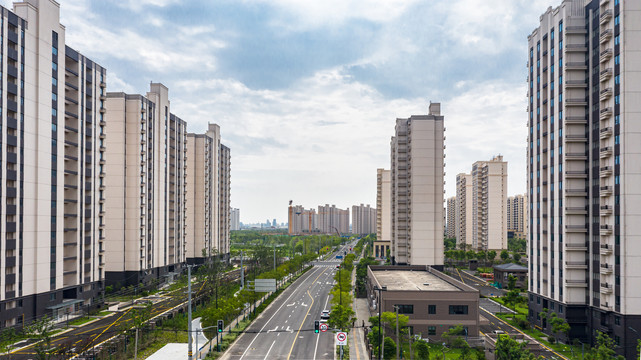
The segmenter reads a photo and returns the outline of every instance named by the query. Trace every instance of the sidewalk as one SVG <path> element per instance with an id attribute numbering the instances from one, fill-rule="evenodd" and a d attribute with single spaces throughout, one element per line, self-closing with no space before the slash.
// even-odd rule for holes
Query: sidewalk
<path id="1" fill-rule="evenodd" d="M 354 311 L 356 314 L 356 320 L 348 341 L 350 351 L 349 355 L 351 359 L 365 360 L 369 359 L 369 355 L 365 340 L 365 329 L 363 325 L 366 327 L 370 326 L 369 320 L 370 314 L 367 299 L 365 298 L 358 298 L 354 297 L 352 306 Z M 355 288 L 356 274 L 356 268 L 353 269 L 352 276 L 352 284 Z M 363 252 L 359 258 L 362 258 L 364 252 L 363 248 Z"/>

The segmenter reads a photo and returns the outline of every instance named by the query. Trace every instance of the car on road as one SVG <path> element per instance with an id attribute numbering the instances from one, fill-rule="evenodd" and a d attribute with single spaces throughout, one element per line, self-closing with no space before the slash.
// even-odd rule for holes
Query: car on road
<path id="1" fill-rule="evenodd" d="M 323 322 L 327 322 L 330 317 L 330 311 L 328 310 L 323 310 L 321 313 L 320 318 L 321 320 L 319 321 Z"/>

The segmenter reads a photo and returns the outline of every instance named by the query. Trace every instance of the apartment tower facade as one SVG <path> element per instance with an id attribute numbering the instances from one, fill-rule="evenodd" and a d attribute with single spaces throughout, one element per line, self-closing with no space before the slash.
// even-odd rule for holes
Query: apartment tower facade
<path id="1" fill-rule="evenodd" d="M 305 233 L 309 233 L 318 231 L 317 218 L 316 209 L 304 209 L 304 207 L 300 205 L 296 205 L 294 206 L 289 206 L 288 215 L 288 235 L 297 235 Z"/>
<path id="2" fill-rule="evenodd" d="M 377 192 L 376 225 L 377 227 L 376 232 L 377 238 L 374 244 L 374 255 L 378 258 L 386 256 L 390 248 L 391 238 L 391 170 L 379 168 L 377 171 Z"/>
<path id="3" fill-rule="evenodd" d="M 358 205 L 352 205 L 352 226 L 351 233 L 359 235 L 365 235 L 372 234 L 376 232 L 376 208 L 371 208 L 369 204 L 367 205 L 362 204 Z"/>
<path id="4" fill-rule="evenodd" d="M 530 268 L 529 299 L 530 321 L 549 332 L 549 325 L 543 323 L 538 314 L 545 308 L 555 312 L 571 325 L 570 337 L 594 342 L 596 330 L 604 332 L 614 339 L 617 352 L 629 358 L 636 356 L 636 342 L 641 331 L 641 212 L 639 208 L 641 171 L 638 166 L 641 161 L 639 146 L 641 128 L 638 95 L 641 91 L 641 43 L 638 35 L 641 30 L 641 2 L 626 0 L 564 0 L 559 7 L 548 9 L 540 18 L 540 25 L 528 36 L 528 152 L 529 250 Z"/>
<path id="5" fill-rule="evenodd" d="M 319 205 L 317 214 L 319 231 L 324 234 L 333 234 L 337 231 L 342 235 L 350 232 L 349 225 L 350 218 L 349 209 L 342 209 L 338 208 L 334 205 Z"/>
<path id="6" fill-rule="evenodd" d="M 56 1 L 16 1 L 13 12 L 0 7 L 0 29 L 3 40 L 0 48 L 4 74 L 0 86 L 2 92 L 0 134 L 0 251 L 0 327 L 21 326 L 43 315 L 57 319 L 65 313 L 93 304 L 103 290 L 104 266 L 104 215 L 102 183 L 105 172 L 103 163 L 104 157 L 103 98 L 106 79 L 106 70 L 65 44 L 65 27 L 59 23 L 60 8 Z"/>
<path id="7" fill-rule="evenodd" d="M 446 218 L 445 237 L 450 239 L 456 237 L 456 197 L 449 197 L 446 202 L 447 203 L 446 210 L 447 216 Z"/>
<path id="8" fill-rule="evenodd" d="M 472 248 L 480 250 L 498 250 L 507 249 L 507 212 L 506 208 L 507 194 L 507 162 L 503 161 L 503 157 L 499 155 L 488 161 L 476 161 L 472 167 L 472 230 Z"/>
<path id="9" fill-rule="evenodd" d="M 391 206 L 392 224 L 391 245 L 392 263 L 398 264 L 442 266 L 443 262 L 444 174 L 444 119 L 440 111 L 440 103 L 430 103 L 428 115 L 413 115 L 409 118 L 396 120 L 395 133 L 391 140 Z"/>
<path id="10" fill-rule="evenodd" d="M 236 208 L 232 208 L 230 211 L 231 222 L 230 229 L 232 231 L 240 230 L 240 209 Z"/>
<path id="11" fill-rule="evenodd" d="M 526 239 L 527 237 L 528 220 L 527 213 L 527 194 L 523 195 L 520 194 L 508 197 L 507 202 L 507 231 L 513 233 L 514 238 Z"/>
<path id="12" fill-rule="evenodd" d="M 125 286 L 158 279 L 179 270 L 185 260 L 186 206 L 186 123 L 171 113 L 167 87 L 159 83 L 152 83 L 146 96 L 121 93 L 108 93 L 106 103 L 105 130 L 109 135 L 106 142 L 110 152 L 105 154 L 107 171 L 106 182 L 106 207 L 111 210 L 106 217 L 106 255 L 109 259 L 106 269 L 106 283 Z"/>
<path id="13" fill-rule="evenodd" d="M 219 149 L 220 153 L 219 162 L 219 180 L 218 203 L 219 210 L 218 215 L 219 226 L 218 231 L 218 241 L 217 248 L 218 252 L 225 260 L 229 259 L 230 251 L 230 232 L 231 218 L 230 214 L 231 196 L 231 152 L 230 148 L 222 144 L 221 144 Z M 211 131 L 211 124 L 210 129 L 209 134 Z"/>
<path id="14" fill-rule="evenodd" d="M 469 174 L 461 173 L 456 176 L 456 226 L 456 232 L 457 246 L 460 248 L 472 247 L 473 229 L 472 225 L 473 205 L 473 187 L 472 176 Z"/>

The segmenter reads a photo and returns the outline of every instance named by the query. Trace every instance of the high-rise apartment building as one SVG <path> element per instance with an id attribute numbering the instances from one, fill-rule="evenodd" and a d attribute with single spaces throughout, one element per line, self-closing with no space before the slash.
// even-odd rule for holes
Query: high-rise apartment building
<path id="1" fill-rule="evenodd" d="M 305 209 L 300 204 L 295 206 L 289 206 L 288 215 L 288 234 L 291 235 L 308 234 L 312 232 L 316 232 L 318 230 L 317 221 L 317 215 L 315 209 Z"/>
<path id="2" fill-rule="evenodd" d="M 230 229 L 231 231 L 235 231 L 240 230 L 240 209 L 236 208 L 232 208 L 230 211 L 231 222 Z"/>
<path id="3" fill-rule="evenodd" d="M 428 115 L 412 115 L 409 119 L 396 119 L 395 134 L 391 140 L 391 199 L 392 231 L 391 244 L 392 262 L 396 264 L 425 265 L 443 266 L 443 246 L 444 160 L 444 118 L 440 112 L 440 103 L 430 103 Z"/>
<path id="4" fill-rule="evenodd" d="M 169 273 L 179 270 L 186 257 L 185 241 L 186 177 L 186 123 L 170 112 L 167 87 L 159 83 L 152 83 L 146 96 L 121 93 L 108 93 L 106 102 L 105 131 L 109 135 L 106 139 L 106 145 L 109 150 L 105 155 L 107 172 L 105 187 L 106 207 L 110 210 L 106 216 L 105 227 L 106 234 L 105 249 L 108 260 L 106 267 L 106 281 L 110 284 L 130 285 L 161 278 Z"/>
<path id="5" fill-rule="evenodd" d="M 188 229 L 193 229 L 186 233 L 186 240 L 187 262 L 192 263 L 203 263 L 208 256 L 216 255 L 226 258 L 229 252 L 229 233 L 232 222 L 229 203 L 230 199 L 230 161 L 228 148 L 221 144 L 220 135 L 220 127 L 216 124 L 209 124 L 207 132 L 203 134 L 187 134 L 187 170 L 188 168 L 186 187 L 187 191 L 186 202 Z"/>
<path id="6" fill-rule="evenodd" d="M 630 359 L 636 356 L 636 343 L 641 327 L 641 213 L 638 200 L 641 196 L 639 136 L 641 129 L 638 95 L 641 91 L 641 67 L 639 34 L 641 30 L 641 2 L 632 0 L 564 0 L 559 7 L 548 9 L 540 18 L 540 25 L 528 37 L 528 193 L 530 223 L 529 230 L 529 320 L 549 332 L 551 327 L 541 320 L 539 314 L 545 308 L 555 312 L 571 325 L 570 337 L 594 342 L 594 334 L 597 329 L 607 333 L 615 340 L 615 350 Z"/>
<path id="7" fill-rule="evenodd" d="M 2 211 L 0 215 L 0 328 L 27 323 L 45 314 L 55 319 L 82 306 L 90 306 L 102 291 L 104 274 L 104 191 L 104 134 L 103 107 L 106 70 L 65 44 L 65 27 L 59 22 L 60 8 L 54 0 L 14 2 L 14 12 L 0 7 L 1 56 L 3 67 L 0 83 L 2 94 L 0 137 L 0 199 Z"/>
<path id="8" fill-rule="evenodd" d="M 352 206 L 352 234 L 365 235 L 372 234 L 376 232 L 376 208 L 371 208 L 369 204 L 367 205 L 361 204 Z"/>
<path id="9" fill-rule="evenodd" d="M 446 218 L 445 237 L 450 239 L 456 237 L 456 197 L 449 197 L 446 202 L 447 203 L 446 210 L 447 217 Z"/>
<path id="10" fill-rule="evenodd" d="M 377 171 L 377 186 L 376 231 L 377 239 L 374 243 L 374 255 L 378 258 L 386 256 L 390 248 L 391 238 L 391 171 L 379 168 Z"/>
<path id="11" fill-rule="evenodd" d="M 318 218 L 318 228 L 321 233 L 326 234 L 333 234 L 337 231 L 341 234 L 346 234 L 350 232 L 349 225 L 350 222 L 349 209 L 342 209 L 338 208 L 334 205 L 327 205 L 319 205 L 317 214 Z"/>
<path id="12" fill-rule="evenodd" d="M 220 146 L 219 169 L 219 191 L 218 195 L 219 203 L 219 228 L 218 233 L 219 237 L 219 241 L 217 245 L 217 249 L 219 254 L 223 255 L 223 258 L 228 259 L 230 252 L 230 212 L 229 212 L 231 201 L 231 152 L 230 148 L 222 144 Z"/>
<path id="13" fill-rule="evenodd" d="M 472 190 L 473 194 L 472 201 L 472 230 L 472 248 L 480 250 L 496 250 L 507 249 L 507 213 L 506 209 L 507 193 L 507 162 L 499 155 L 488 161 L 476 161 L 472 167 Z"/>
<path id="14" fill-rule="evenodd" d="M 461 173 L 456 176 L 456 208 L 455 212 L 456 220 L 456 232 L 457 246 L 462 249 L 464 243 L 464 248 L 472 248 L 473 229 L 472 225 L 473 207 L 473 187 L 472 176 L 469 174 Z"/>
<path id="15" fill-rule="evenodd" d="M 514 238 L 526 239 L 528 225 L 527 214 L 527 194 L 523 195 L 519 194 L 520 195 L 510 196 L 507 200 L 507 231 L 513 233 Z"/>

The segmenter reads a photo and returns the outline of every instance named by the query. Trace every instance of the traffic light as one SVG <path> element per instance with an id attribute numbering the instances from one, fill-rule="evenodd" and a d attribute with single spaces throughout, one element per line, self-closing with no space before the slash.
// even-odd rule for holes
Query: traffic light
<path id="1" fill-rule="evenodd" d="M 217 323 L 217 327 L 218 333 L 222 333 L 224 328 L 224 324 L 223 320 L 218 320 Z"/>
<path id="2" fill-rule="evenodd" d="M 316 320 L 318 321 L 315 321 L 314 326 L 315 324 L 315 333 L 319 333 L 320 327 L 320 321 Z"/>

